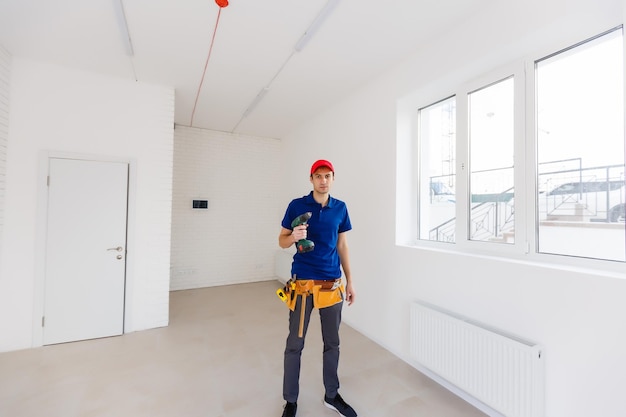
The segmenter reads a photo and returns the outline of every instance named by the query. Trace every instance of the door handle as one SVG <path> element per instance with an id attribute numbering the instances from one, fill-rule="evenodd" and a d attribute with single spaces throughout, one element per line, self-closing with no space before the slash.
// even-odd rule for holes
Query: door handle
<path id="1" fill-rule="evenodd" d="M 108 247 L 107 251 L 116 251 L 120 252 L 124 249 L 123 248 L 122 246 L 117 246 L 119 247 L 109 248 Z"/>

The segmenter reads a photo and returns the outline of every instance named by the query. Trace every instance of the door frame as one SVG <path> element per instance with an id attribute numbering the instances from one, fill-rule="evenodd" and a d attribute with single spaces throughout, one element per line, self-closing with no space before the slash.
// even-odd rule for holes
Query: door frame
<path id="1" fill-rule="evenodd" d="M 47 180 L 49 173 L 49 162 L 51 158 L 66 159 L 74 159 L 98 162 L 112 162 L 128 164 L 128 192 L 126 256 L 126 268 L 123 333 L 132 328 L 133 310 L 134 256 L 135 240 L 136 187 L 137 181 L 136 160 L 118 157 L 57 151 L 41 151 L 38 158 L 37 187 L 37 199 L 35 237 L 35 254 L 33 292 L 32 347 L 43 347 L 43 332 L 42 319 L 44 315 L 45 293 L 45 281 L 48 204 L 48 191 Z"/>

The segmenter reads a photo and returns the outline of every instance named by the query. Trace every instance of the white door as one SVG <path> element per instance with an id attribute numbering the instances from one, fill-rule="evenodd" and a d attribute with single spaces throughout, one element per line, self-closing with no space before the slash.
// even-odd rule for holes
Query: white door
<path id="1" fill-rule="evenodd" d="M 46 254 L 43 334 L 43 345 L 119 335 L 123 333 L 124 312 L 127 206 L 128 184 L 128 164 L 124 163 L 70 159 L 50 158 L 49 171 Z"/>

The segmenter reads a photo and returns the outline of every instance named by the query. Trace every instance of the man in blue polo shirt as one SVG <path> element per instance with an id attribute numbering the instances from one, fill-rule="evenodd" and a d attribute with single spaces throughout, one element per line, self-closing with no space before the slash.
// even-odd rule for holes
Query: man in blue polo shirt
<path id="1" fill-rule="evenodd" d="M 283 396 L 286 403 L 282 417 L 295 417 L 297 408 L 301 355 L 312 309 L 316 306 L 319 310 L 324 348 L 323 352 L 323 381 L 325 388 L 324 404 L 345 417 L 357 417 L 355 410 L 346 403 L 338 393 L 339 383 L 337 371 L 339 359 L 339 331 L 343 301 L 351 305 L 355 297 L 353 289 L 346 232 L 352 228 L 347 208 L 345 203 L 330 196 L 330 189 L 334 181 L 334 168 L 330 161 L 318 160 L 311 167 L 310 180 L 314 188 L 309 195 L 292 200 L 289 204 L 282 222 L 282 227 L 279 237 L 279 245 L 283 248 L 288 248 L 303 239 L 311 240 L 314 244 L 313 250 L 294 254 L 292 265 L 293 286 L 307 289 L 299 292 L 289 316 L 289 333 L 284 354 L 284 371 Z M 308 212 L 312 213 L 308 223 L 291 228 L 292 221 L 299 216 Z M 345 279 L 345 287 L 342 280 L 342 268 Z M 312 288 L 317 291 L 309 292 Z"/>

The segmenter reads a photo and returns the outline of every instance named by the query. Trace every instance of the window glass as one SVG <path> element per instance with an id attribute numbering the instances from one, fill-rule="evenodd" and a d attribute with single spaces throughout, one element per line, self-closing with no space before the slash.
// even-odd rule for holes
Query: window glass
<path id="1" fill-rule="evenodd" d="M 455 201 L 456 177 L 455 173 L 456 155 L 456 99 L 452 97 L 419 110 L 419 141 L 420 145 L 419 160 L 419 239 L 440 241 L 454 243 L 455 239 Z"/>
<path id="2" fill-rule="evenodd" d="M 624 185 L 624 158 L 623 35 L 619 29 L 536 62 L 536 103 L 537 167 L 536 190 L 537 246 L 539 252 L 609 260 L 625 261 L 625 236 L 624 207 L 626 195 Z"/>
<path id="3" fill-rule="evenodd" d="M 514 243 L 514 84 L 512 77 L 469 94 L 469 127 L 470 149 L 470 185 L 469 236 L 470 240 L 504 243 Z"/>

